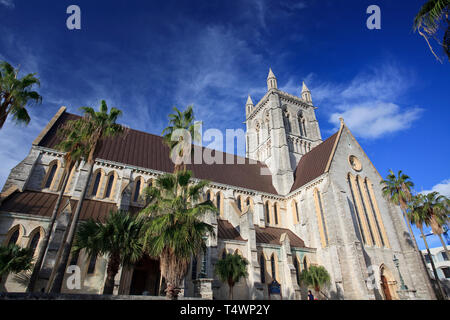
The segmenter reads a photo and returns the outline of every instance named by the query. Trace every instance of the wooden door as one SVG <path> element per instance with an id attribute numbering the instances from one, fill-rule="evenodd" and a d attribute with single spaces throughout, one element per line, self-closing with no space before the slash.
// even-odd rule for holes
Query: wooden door
<path id="1" fill-rule="evenodd" d="M 386 301 L 387 300 L 392 300 L 392 297 L 390 292 L 388 283 L 386 277 L 383 275 L 381 275 L 382 286 Z"/>

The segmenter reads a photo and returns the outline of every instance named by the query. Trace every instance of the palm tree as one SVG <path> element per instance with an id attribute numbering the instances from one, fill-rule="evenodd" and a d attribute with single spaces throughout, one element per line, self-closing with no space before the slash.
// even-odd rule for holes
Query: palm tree
<path id="1" fill-rule="evenodd" d="M 162 133 L 164 141 L 170 148 L 170 157 L 175 163 L 175 173 L 181 167 L 184 162 L 183 159 L 192 150 L 184 150 L 186 146 L 183 145 L 189 142 L 185 141 L 183 136 L 176 137 L 172 135 L 175 133 L 177 135 L 184 132 L 179 131 L 181 130 L 190 134 L 189 148 L 191 147 L 191 143 L 200 141 L 200 135 L 198 127 L 198 122 L 194 122 L 194 114 L 192 106 L 188 106 L 186 110 L 182 112 L 176 107 L 173 108 L 174 113 L 169 115 L 169 126 L 164 129 Z"/>
<path id="2" fill-rule="evenodd" d="M 120 125 L 116 123 L 118 117 L 122 115 L 122 111 L 113 107 L 108 114 L 108 108 L 106 103 L 103 99 L 101 102 L 100 111 L 96 112 L 92 107 L 83 107 L 80 109 L 84 111 L 84 117 L 79 120 L 79 125 L 74 130 L 78 129 L 82 137 L 85 152 L 88 154 L 86 164 L 88 167 L 88 177 L 82 191 L 74 214 L 70 226 L 65 242 L 63 244 L 63 249 L 50 292 L 55 293 L 59 293 L 61 289 L 65 271 L 68 261 L 75 233 L 76 225 L 77 225 L 90 178 L 92 174 L 96 154 L 99 144 L 106 139 L 123 134 L 125 129 Z"/>
<path id="3" fill-rule="evenodd" d="M 32 269 L 33 250 L 30 248 L 22 248 L 14 244 L 6 246 L 0 246 L 0 282 L 2 281 L 2 277 L 11 273 L 18 273 Z"/>
<path id="4" fill-rule="evenodd" d="M 114 279 L 119 270 L 120 266 L 129 266 L 137 262 L 143 256 L 142 242 L 140 237 L 140 233 L 143 225 L 142 220 L 125 212 L 116 211 L 110 213 L 104 224 L 91 219 L 84 222 L 80 225 L 77 231 L 72 252 L 74 254 L 78 253 L 81 249 L 85 249 L 89 256 L 108 255 L 108 260 L 107 275 L 103 291 L 103 294 L 112 294 L 114 287 Z"/>
<path id="5" fill-rule="evenodd" d="M 0 128 L 1 130 L 9 114 L 12 115 L 15 122 L 28 124 L 31 120 L 26 107 L 29 102 L 40 103 L 42 102 L 42 98 L 36 91 L 32 91 L 32 87 L 35 85 L 40 85 L 39 79 L 35 77 L 36 73 L 32 74 L 28 74 L 22 78 L 18 79 L 19 69 L 14 69 L 7 61 L 0 61 Z"/>
<path id="6" fill-rule="evenodd" d="M 422 198 L 423 202 L 424 210 L 426 211 L 429 218 L 429 225 L 431 226 L 433 233 L 439 237 L 442 244 L 448 257 L 450 256 L 445 242 L 442 237 L 443 232 L 443 226 L 447 224 L 448 220 L 448 199 L 437 192 L 432 192 L 427 194 Z"/>
<path id="7" fill-rule="evenodd" d="M 226 282 L 229 287 L 229 299 L 233 301 L 233 289 L 236 283 L 240 281 L 240 279 L 248 276 L 247 267 L 249 262 L 244 258 L 237 253 L 232 254 L 228 254 L 222 259 L 218 261 L 215 267 L 215 272 L 222 282 Z"/>
<path id="8" fill-rule="evenodd" d="M 381 181 L 383 195 L 392 203 L 400 206 L 404 218 L 406 222 L 411 236 L 414 241 L 414 244 L 416 244 L 416 240 L 411 227 L 409 219 L 407 217 L 407 212 L 408 202 L 412 199 L 411 190 L 414 184 L 410 179 L 410 177 L 402 173 L 400 170 L 397 177 L 391 169 L 386 179 Z"/>
<path id="9" fill-rule="evenodd" d="M 426 41 L 431 51 L 438 61 L 442 63 L 441 59 L 437 56 L 429 42 L 428 37 L 433 37 L 439 42 L 436 38 L 436 35 L 441 27 L 442 25 L 445 29 L 445 22 L 447 24 L 442 46 L 450 61 L 450 22 L 449 18 L 450 0 L 428 0 L 420 9 L 414 20 L 414 30 L 418 32 Z"/>
<path id="10" fill-rule="evenodd" d="M 37 259 L 30 277 L 30 280 L 27 286 L 27 292 L 33 292 L 35 287 L 48 245 L 56 219 L 67 184 L 70 173 L 79 161 L 83 158 L 87 158 L 88 150 L 85 144 L 84 144 L 82 132 L 83 126 L 82 122 L 78 120 L 68 121 L 58 132 L 58 135 L 64 139 L 56 146 L 57 150 L 65 152 L 64 159 L 64 165 L 63 180 L 50 220 L 48 231 L 45 235 Z"/>
<path id="11" fill-rule="evenodd" d="M 217 211 L 210 200 L 201 201 L 203 190 L 208 183 L 206 180 L 195 183 L 191 181 L 192 175 L 191 171 L 178 171 L 173 174 L 164 174 L 156 180 L 156 186 L 147 187 L 144 191 L 144 198 L 148 203 L 141 213 L 145 220 L 143 236 L 144 244 L 144 250 L 152 257 L 159 258 L 160 264 L 161 276 L 165 278 L 167 285 L 166 294 L 168 298 L 177 299 L 180 284 L 186 273 L 191 257 L 197 255 L 206 248 L 206 238 L 208 233 L 214 236 L 214 230 L 212 226 L 201 221 L 204 214 L 210 211 Z"/>
<path id="12" fill-rule="evenodd" d="M 322 266 L 310 266 L 309 268 L 302 271 L 300 275 L 300 282 L 308 287 L 313 287 L 317 293 L 318 297 L 321 292 L 321 288 L 330 284 L 330 276 L 326 269 Z"/>
<path id="13" fill-rule="evenodd" d="M 408 217 L 411 222 L 415 224 L 420 231 L 431 263 L 432 268 L 435 278 L 441 297 L 445 297 L 445 294 L 441 285 L 432 257 L 423 229 L 423 225 L 429 225 L 431 217 L 427 208 L 425 196 L 420 193 L 411 199 L 411 202 L 408 207 Z"/>

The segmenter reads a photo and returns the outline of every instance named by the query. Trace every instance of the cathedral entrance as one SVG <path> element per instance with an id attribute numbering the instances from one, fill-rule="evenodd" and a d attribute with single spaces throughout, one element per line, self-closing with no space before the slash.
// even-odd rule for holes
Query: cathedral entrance
<path id="1" fill-rule="evenodd" d="M 160 275 L 159 260 L 152 259 L 148 256 L 144 256 L 135 266 L 133 272 L 130 289 L 130 295 L 150 295 L 155 296 L 159 295 L 160 283 Z"/>
<path id="2" fill-rule="evenodd" d="M 380 280 L 382 292 L 385 300 L 398 300 L 398 297 L 396 293 L 397 288 L 395 279 L 392 275 L 388 268 L 384 265 L 382 265 L 380 269 Z"/>
<path id="3" fill-rule="evenodd" d="M 389 288 L 388 282 L 385 276 L 383 275 L 381 275 L 381 282 L 384 295 L 386 300 L 392 300 L 392 297 Z"/>

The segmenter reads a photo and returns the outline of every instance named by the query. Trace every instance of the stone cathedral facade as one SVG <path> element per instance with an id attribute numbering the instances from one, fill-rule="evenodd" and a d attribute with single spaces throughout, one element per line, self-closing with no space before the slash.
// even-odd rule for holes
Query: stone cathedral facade
<path id="1" fill-rule="evenodd" d="M 267 92 L 256 105 L 248 98 L 245 108 L 246 128 L 246 158 L 202 148 L 202 152 L 224 159 L 216 163 L 187 165 L 196 178 L 212 181 L 203 196 L 212 200 L 218 208 L 218 214 L 212 213 L 204 219 L 214 227 L 215 235 L 208 238 L 206 252 L 193 258 L 184 282 L 183 296 L 222 299 L 228 298 L 228 286 L 219 281 L 214 272 L 214 265 L 227 252 L 240 254 L 248 260 L 248 277 L 237 284 L 234 291 L 235 299 L 306 299 L 307 289 L 297 280 L 301 271 L 314 265 L 325 266 L 331 277 L 331 284 L 322 291 L 328 299 L 435 299 L 433 290 L 419 252 L 411 240 L 400 210 L 383 198 L 380 183 L 382 178 L 341 118 L 339 131 L 323 141 L 309 89 L 304 83 L 299 96 L 289 94 L 278 89 L 276 76 L 270 70 L 267 80 Z M 173 165 L 161 137 L 130 129 L 126 136 L 103 142 L 99 151 L 92 176 L 88 177 L 84 162 L 72 170 L 39 278 L 37 290 L 44 289 L 52 278 L 52 268 L 59 257 L 59 249 L 83 185 L 87 182 L 89 187 L 81 214 L 81 220 L 92 218 L 102 221 L 111 209 L 138 212 L 144 205 L 139 193 L 161 174 L 173 171 Z M 34 141 L 27 157 L 12 170 L 2 190 L 0 201 L 0 243 L 13 243 L 39 251 L 42 238 L 48 230 L 49 219 L 62 183 L 63 155 L 54 148 L 58 141 L 57 130 L 62 124 L 79 116 L 68 113 L 63 106 Z M 159 262 L 146 256 L 134 266 L 121 268 L 116 278 L 115 294 L 161 294 L 164 284 L 159 273 Z M 71 290 L 65 285 L 63 293 L 101 293 L 106 275 L 106 257 L 88 257 L 82 251 L 79 256 L 71 256 L 69 265 L 79 265 L 81 272 L 81 288 Z M 10 274 L 0 285 L 0 291 L 24 291 L 26 287 Z M 270 289 L 274 279 L 280 286 L 280 295 Z M 235 160 L 230 165 L 225 158 Z"/>

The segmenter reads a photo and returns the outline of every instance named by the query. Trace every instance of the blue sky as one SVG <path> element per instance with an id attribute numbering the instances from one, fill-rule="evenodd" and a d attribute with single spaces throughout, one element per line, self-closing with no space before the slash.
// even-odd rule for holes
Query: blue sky
<path id="1" fill-rule="evenodd" d="M 11 168 L 26 156 L 33 140 L 61 105 L 67 106 L 69 112 L 78 113 L 78 107 L 86 105 L 97 107 L 101 99 L 125 112 L 121 122 L 133 128 L 160 135 L 173 105 L 183 108 L 187 105 L 194 104 L 197 119 L 204 121 L 204 128 L 243 129 L 246 97 L 250 93 L 255 103 L 265 94 L 268 69 L 272 68 L 278 79 L 279 88 L 292 94 L 299 95 L 302 81 L 306 81 L 317 109 L 317 115 L 324 139 L 336 132 L 341 114 L 383 177 L 389 169 L 402 170 L 413 178 L 417 191 L 436 190 L 450 196 L 449 142 L 450 98 L 449 63 L 439 64 L 429 51 L 424 40 L 412 31 L 413 17 L 424 1 L 339 0 L 267 1 L 105 1 L 64 0 L 50 1 L 0 0 L 0 57 L 21 68 L 23 73 L 37 72 L 42 82 L 40 92 L 44 98 L 42 105 L 31 108 L 32 121 L 28 127 L 16 127 L 9 121 L 0 133 L 0 185 L 4 182 Z M 75 3 L 81 7 L 81 30 L 71 31 L 66 28 L 66 7 Z M 366 29 L 367 7 L 373 4 L 381 6 L 382 30 Z M 441 245 L 433 236 L 430 240 L 431 246 Z"/>

